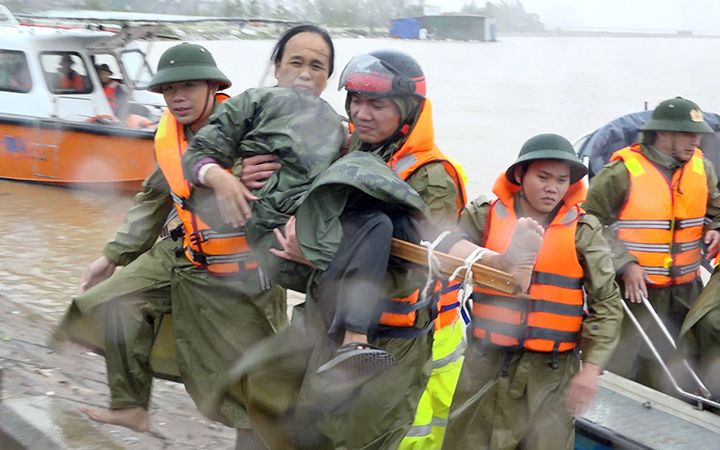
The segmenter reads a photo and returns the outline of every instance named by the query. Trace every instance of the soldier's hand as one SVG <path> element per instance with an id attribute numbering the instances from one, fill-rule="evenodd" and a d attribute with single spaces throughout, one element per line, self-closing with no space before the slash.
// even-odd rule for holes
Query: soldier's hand
<path id="1" fill-rule="evenodd" d="M 244 185 L 250 189 L 258 189 L 262 187 L 270 176 L 277 170 L 281 169 L 281 165 L 278 161 L 278 159 L 275 155 L 269 154 L 264 155 L 258 155 L 246 158 L 241 161 L 241 180 Z"/>
<path id="2" fill-rule="evenodd" d="M 716 230 L 710 230 L 705 233 L 704 241 L 707 246 L 707 250 L 705 256 L 707 260 L 712 260 L 718 253 L 718 249 L 720 246 L 720 231 Z"/>
<path id="3" fill-rule="evenodd" d="M 570 414 L 576 417 L 582 416 L 590 407 L 597 393 L 598 377 L 600 373 L 600 369 L 597 365 L 590 363 L 583 363 L 582 367 L 578 373 L 570 380 L 565 397 L 566 408 Z"/>
<path id="4" fill-rule="evenodd" d="M 278 241 L 282 248 L 282 250 L 271 248 L 269 251 L 274 255 L 281 258 L 301 263 L 309 266 L 315 268 L 315 267 L 310 261 L 306 259 L 301 250 L 298 243 L 296 234 L 295 223 L 296 223 L 295 216 L 291 216 L 284 228 L 284 234 L 279 228 L 275 228 L 273 231 Z"/>
<path id="5" fill-rule="evenodd" d="M 103 255 L 99 258 L 90 264 L 84 273 L 80 285 L 80 292 L 83 292 L 102 281 L 110 277 L 114 272 L 116 265 Z"/>
<path id="6" fill-rule="evenodd" d="M 204 178 L 204 184 L 214 190 L 219 209 L 224 221 L 230 224 L 234 227 L 239 227 L 245 224 L 247 220 L 252 216 L 249 201 L 258 200 L 241 181 L 231 174 L 218 166 L 213 166 L 206 171 Z"/>
<path id="7" fill-rule="evenodd" d="M 622 277 L 624 283 L 625 293 L 625 298 L 634 303 L 641 303 L 643 298 L 647 298 L 648 294 L 647 288 L 647 284 L 650 280 L 646 272 L 636 263 L 628 263 L 623 270 Z"/>

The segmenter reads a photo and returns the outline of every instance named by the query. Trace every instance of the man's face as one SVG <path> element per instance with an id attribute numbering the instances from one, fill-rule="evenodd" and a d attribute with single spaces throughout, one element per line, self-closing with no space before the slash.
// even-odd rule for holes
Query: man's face
<path id="1" fill-rule="evenodd" d="M 162 86 L 162 92 L 166 103 L 174 117 L 183 125 L 189 125 L 193 124 L 199 120 L 203 114 L 208 115 L 211 107 L 208 103 L 210 102 L 212 98 L 207 81 L 185 81 L 183 82 L 169 83 Z"/>
<path id="2" fill-rule="evenodd" d="M 692 156 L 697 147 L 700 145 L 701 135 L 697 133 L 681 132 L 658 131 L 655 144 L 656 148 L 669 154 L 679 161 L 684 162 L 688 161 Z"/>
<path id="3" fill-rule="evenodd" d="M 317 33 L 303 32 L 292 37 L 286 44 L 281 60 L 275 67 L 275 76 L 280 87 L 291 88 L 313 94 L 317 96 L 321 95 L 326 86 L 329 75 L 330 49 L 327 43 Z"/>
<path id="4" fill-rule="evenodd" d="M 105 70 L 100 70 L 98 73 L 102 84 L 106 84 L 110 82 L 111 80 L 111 73 Z"/>
<path id="5" fill-rule="evenodd" d="M 569 163 L 557 160 L 540 160 L 531 163 L 522 179 L 522 201 L 525 208 L 529 207 L 531 212 L 535 212 L 541 214 L 548 214 L 558 205 L 569 189 L 570 183 L 570 168 Z M 520 168 L 517 168 L 515 176 L 518 181 L 521 175 Z"/>
<path id="6" fill-rule="evenodd" d="M 351 98 L 350 103 L 350 117 L 351 121 L 356 128 L 356 133 L 362 142 L 370 144 L 377 144 L 393 136 L 400 126 L 400 112 L 396 104 L 388 98 L 373 98 L 358 94 L 350 94 Z"/>

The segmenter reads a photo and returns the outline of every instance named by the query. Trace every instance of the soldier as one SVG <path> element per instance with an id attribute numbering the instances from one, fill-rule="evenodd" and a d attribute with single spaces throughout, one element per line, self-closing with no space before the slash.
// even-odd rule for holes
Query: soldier
<path id="1" fill-rule="evenodd" d="M 103 256 L 91 264 L 84 276 L 81 287 L 84 292 L 75 298 L 55 338 L 72 337 L 99 346 L 105 352 L 112 405 L 109 410 L 81 408 L 92 420 L 125 426 L 138 431 L 147 431 L 151 425 L 148 409 L 152 377 L 149 367 L 149 355 L 162 316 L 172 310 L 180 374 L 189 393 L 203 411 L 207 389 L 249 345 L 278 331 L 287 322 L 284 291 L 278 286 L 269 287 L 250 257 L 243 233 L 219 235 L 200 221 L 193 213 L 181 207 L 182 198 L 188 196 L 180 165 L 180 154 L 187 144 L 187 139 L 204 126 L 210 115 L 227 96 L 217 92 L 230 86 L 230 81 L 217 67 L 211 53 L 199 45 L 183 43 L 169 49 L 162 55 L 149 89 L 164 95 L 168 108 L 160 122 L 155 138 L 155 149 L 159 165 L 146 181 L 116 238 L 106 246 Z M 253 438 L 242 405 L 227 402 L 221 411 L 210 417 L 244 431 L 248 438 Z M 107 320 L 104 338 L 93 339 L 82 326 L 82 316 L 100 312 Z M 171 232 L 172 239 L 156 240 L 174 203 L 182 225 Z M 111 277 L 117 265 L 127 266 Z"/>
<path id="2" fill-rule="evenodd" d="M 703 243 L 708 245 L 708 258 L 714 255 L 720 242 L 720 195 L 714 168 L 698 148 L 701 134 L 712 132 L 697 104 L 689 100 L 678 97 L 660 103 L 653 112 L 651 120 L 642 127 L 640 143 L 614 152 L 610 162 L 592 180 L 587 200 L 583 205 L 589 214 L 595 215 L 606 228 L 606 237 L 612 248 L 614 266 L 630 308 L 665 356 L 672 350 L 644 307 L 638 303 L 647 298 L 675 339 L 688 310 L 702 289 L 702 283 L 698 275 Z M 625 320 L 621 339 L 623 351 L 616 353 L 607 369 L 654 388 L 670 392 L 670 386 L 661 374 L 662 370 L 650 353 L 641 351 L 643 344 L 631 321 Z"/>
<path id="3" fill-rule="evenodd" d="M 427 208 L 419 194 L 396 176 L 387 165 L 392 155 L 407 143 L 428 151 L 429 107 L 421 114 L 421 80 L 414 80 L 412 59 L 381 52 L 371 58 L 389 64 L 402 62 L 409 71 L 383 70 L 374 93 L 399 99 L 382 98 L 395 120 L 362 120 L 349 95 L 347 104 L 353 120 L 358 119 L 357 138 L 349 154 L 328 167 L 330 144 L 339 145 L 336 127 L 323 104 L 302 95 L 281 90 L 253 89 L 228 102 L 193 142 L 184 162 L 187 175 L 196 182 L 209 160 L 228 168 L 237 159 L 261 150 L 282 154 L 282 167 L 254 197 L 251 215 L 244 187 L 237 187 L 236 210 L 222 216 L 229 222 L 245 220 L 249 238 L 276 255 L 310 263 L 313 271 L 283 261 L 263 260 L 281 284 L 307 282 L 307 299 L 303 319 L 275 338 L 264 341 L 235 366 L 229 377 L 228 395 L 247 404 L 257 432 L 270 448 L 396 447 L 411 425 L 413 413 L 427 380 L 431 346 L 432 296 L 421 297 L 416 290 L 425 283 L 425 274 L 389 260 L 391 236 L 417 242 L 427 224 L 412 219 L 424 215 Z M 485 263 L 528 275 L 542 233 L 533 221 L 520 221 L 512 249 L 502 255 L 488 255 Z M 452 253 L 465 256 L 478 248 L 455 234 L 441 244 Z M 366 369 L 380 353 L 391 354 L 397 363 L 383 372 Z M 368 92 L 358 82 L 354 66 L 349 66 L 346 88 L 357 89 L 358 101 Z M 452 211 L 458 208 L 457 189 L 444 164 L 436 168 L 443 171 L 454 191 L 450 201 Z M 347 342 L 348 331 L 363 335 L 370 343 Z M 284 228 L 285 235 L 268 232 L 271 221 Z M 384 138 L 377 131 L 389 123 L 395 124 Z M 426 183 L 430 167 L 415 182 Z M 297 245 L 278 245 L 289 242 L 297 231 Z M 405 87 L 402 92 L 389 89 L 397 84 Z M 287 214 L 296 214 L 297 220 L 287 220 Z M 284 191 L 291 187 L 292 197 Z M 350 327 L 358 322 L 361 329 Z"/>
<path id="4" fill-rule="evenodd" d="M 460 220 L 461 227 L 475 243 L 500 252 L 509 243 L 509 231 L 521 217 L 532 217 L 545 228 L 542 246 L 536 260 L 531 283 L 526 298 L 509 296 L 487 289 L 474 289 L 472 312 L 473 318 L 465 360 L 450 411 L 450 419 L 443 446 L 447 449 L 483 448 L 574 449 L 574 416 L 583 414 L 595 396 L 599 374 L 617 343 L 622 315 L 619 289 L 614 280 L 610 251 L 597 218 L 583 212 L 579 205 L 587 192 L 582 179 L 588 171 L 574 153 L 572 145 L 565 139 L 555 134 L 541 134 L 530 139 L 524 144 L 516 161 L 497 179 L 493 191 L 498 198 L 490 203 L 483 196 L 475 200 L 464 211 Z M 583 288 L 587 296 L 587 317 L 583 308 Z M 579 370 L 578 348 L 582 351 L 582 366 Z"/>

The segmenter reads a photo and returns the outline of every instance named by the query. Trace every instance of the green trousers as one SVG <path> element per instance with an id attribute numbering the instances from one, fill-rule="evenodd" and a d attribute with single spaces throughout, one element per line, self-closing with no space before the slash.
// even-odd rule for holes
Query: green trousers
<path id="1" fill-rule="evenodd" d="M 521 351 L 510 353 L 496 347 L 483 347 L 477 340 L 473 340 L 466 351 L 465 360 L 450 411 L 449 421 L 442 448 L 450 450 L 469 449 L 527 449 L 550 450 L 574 449 L 574 418 L 567 412 L 564 401 L 566 387 L 579 368 L 579 359 L 573 351 L 557 355 L 557 369 L 551 368 L 552 354 Z M 508 371 L 503 375 L 503 365 Z"/>
<path id="2" fill-rule="evenodd" d="M 397 359 L 397 365 L 372 378 L 357 377 L 346 380 L 326 380 L 316 375 L 317 368 L 331 358 L 338 345 L 327 336 L 326 327 L 311 293 L 304 308 L 295 309 L 292 325 L 278 335 L 259 343 L 232 369 L 224 386 L 218 393 L 217 403 L 229 397 L 245 404 L 255 432 L 270 449 L 387 449 L 396 448 L 412 424 L 414 412 L 431 370 L 432 333 L 416 339 L 386 338 L 371 339 L 371 343 L 393 353 Z M 419 326 L 430 321 L 426 312 L 420 311 Z"/>
<path id="3" fill-rule="evenodd" d="M 400 450 L 432 450 L 441 448 L 448 421 L 449 410 L 461 371 L 464 360 L 463 356 L 466 346 L 464 322 L 460 318 L 452 324 L 434 332 L 432 371 L 426 387 L 418 404 L 413 423 L 411 428 L 399 446 Z"/>
<path id="4" fill-rule="evenodd" d="M 61 323 L 52 337 L 56 343 L 64 339 L 71 339 L 94 349 L 105 356 L 112 408 L 125 408 L 135 406 L 148 407 L 153 376 L 150 366 L 150 353 L 163 315 L 171 312 L 170 285 L 172 269 L 177 262 L 176 250 L 179 244 L 168 238 L 158 242 L 148 251 L 107 279 L 74 298 Z M 171 378 L 180 376 L 176 368 L 163 376 Z"/>
<path id="5" fill-rule="evenodd" d="M 167 238 L 158 242 L 147 252 L 109 278 L 74 299 L 63 320 L 53 336 L 54 343 L 69 338 L 96 349 L 105 355 L 111 399 L 111 408 L 148 407 L 154 367 L 166 369 L 159 376 L 182 380 L 191 396 L 202 412 L 212 419 L 237 428 L 250 427 L 244 407 L 236 402 L 228 401 L 210 415 L 206 406 L 208 397 L 216 390 L 218 380 L 243 353 L 256 342 L 274 334 L 287 324 L 285 291 L 277 286 L 264 290 L 256 273 L 248 278 L 214 276 L 192 266 L 184 255 L 176 256 L 177 243 Z M 172 313 L 172 331 L 162 343 L 157 338 L 161 320 L 168 320 L 167 313 Z M 161 354 L 171 354 L 176 363 L 153 366 L 152 355 L 160 346 Z"/>

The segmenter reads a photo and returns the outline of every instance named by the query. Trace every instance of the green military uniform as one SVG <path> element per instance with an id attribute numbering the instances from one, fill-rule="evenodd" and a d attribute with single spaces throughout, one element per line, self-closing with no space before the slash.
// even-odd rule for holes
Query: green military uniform
<path id="1" fill-rule="evenodd" d="M 583 204 L 583 208 L 590 214 L 595 215 L 605 226 L 605 237 L 611 246 L 613 263 L 618 276 L 626 264 L 637 261 L 608 226 L 616 221 L 630 190 L 630 175 L 623 161 L 619 160 L 608 164 L 592 180 L 587 199 Z M 655 363 L 630 319 L 623 322 L 621 351 L 616 352 L 607 369 L 653 387 L 668 390 L 663 380 L 657 378 L 663 370 Z M 675 338 L 689 309 L 702 289 L 702 283 L 699 278 L 692 282 L 660 288 L 648 286 L 648 299 Z M 704 159 L 703 164 L 707 175 L 708 193 L 706 217 L 714 218 L 705 229 L 720 229 L 720 193 L 717 188 L 717 178 L 713 167 L 709 160 Z M 675 171 L 682 169 L 683 163 L 661 152 L 652 146 L 642 144 L 640 150 L 669 180 Z M 659 332 L 644 306 L 628 302 L 630 309 L 638 318 L 645 329 L 650 331 L 651 337 L 656 345 L 667 348 L 666 341 Z M 619 276 L 618 283 L 622 285 L 622 280 Z"/>
<path id="2" fill-rule="evenodd" d="M 69 336 L 104 344 L 108 367 L 108 377 L 112 398 L 112 408 L 139 406 L 148 408 L 151 381 L 149 353 L 159 326 L 159 317 L 171 310 L 175 348 L 164 348 L 165 355 L 177 355 L 177 367 L 165 367 L 178 372 L 195 403 L 208 417 L 237 428 L 247 428 L 249 424 L 243 405 L 228 400 L 211 412 L 207 409 L 208 397 L 232 362 L 238 359 L 254 343 L 278 332 L 287 322 L 285 292 L 278 286 L 270 287 L 258 271 L 220 277 L 194 266 L 184 254 L 178 255 L 179 244 L 167 239 L 159 242 L 146 254 L 157 238 L 173 204 L 169 185 L 163 173 L 157 168 L 145 182 L 143 191 L 137 198 L 115 240 L 106 246 L 105 254 L 113 262 L 127 266 L 117 274 L 94 287 L 74 300 L 56 336 L 60 338 Z M 191 80 L 216 81 L 221 88 L 230 86 L 230 82 L 217 68 L 211 55 L 201 46 L 183 43 L 164 52 L 149 89 L 158 92 L 163 84 Z M 87 315 L 101 313 L 104 321 L 90 322 L 94 337 L 83 329 Z M 185 139 L 193 137 L 189 127 L 185 127 Z M 98 332 L 105 339 L 98 339 Z"/>
<path id="3" fill-rule="evenodd" d="M 579 360 L 575 351 L 557 354 L 557 369 L 550 368 L 552 354 L 526 351 L 507 352 L 501 348 L 482 345 L 477 339 L 471 338 L 450 413 L 450 420 L 443 445 L 447 449 L 475 448 L 512 449 L 517 447 L 544 449 L 573 448 L 574 436 L 573 417 L 568 414 L 564 403 L 565 387 L 578 370 Z M 577 225 L 575 244 L 579 261 L 585 273 L 583 286 L 587 294 L 587 306 L 590 313 L 583 323 L 579 347 L 584 361 L 601 367 L 605 365 L 618 341 L 618 330 L 622 315 L 618 288 L 614 281 L 608 246 L 602 235 L 602 227 L 595 217 L 584 215 Z M 481 198 L 474 201 L 467 207 L 460 220 L 461 228 L 468 233 L 470 240 L 480 245 L 484 244 L 484 233 L 490 206 L 489 202 Z M 507 376 L 500 376 L 502 366 L 506 364 Z"/>

